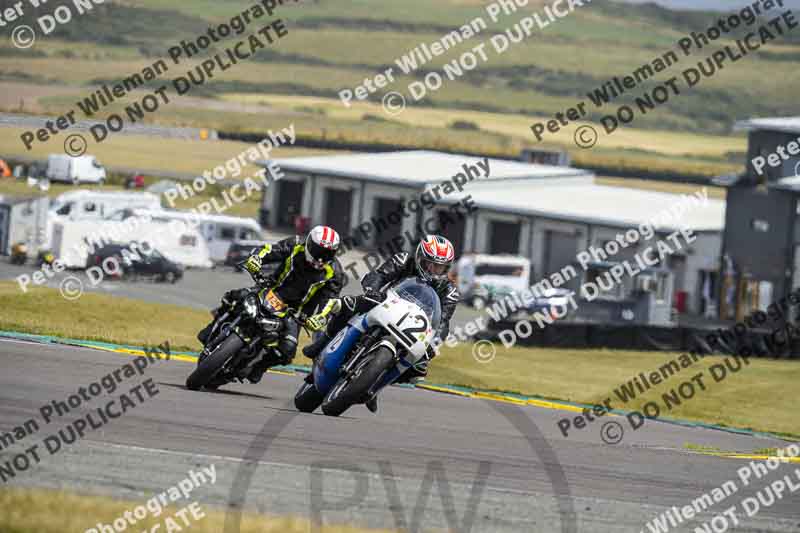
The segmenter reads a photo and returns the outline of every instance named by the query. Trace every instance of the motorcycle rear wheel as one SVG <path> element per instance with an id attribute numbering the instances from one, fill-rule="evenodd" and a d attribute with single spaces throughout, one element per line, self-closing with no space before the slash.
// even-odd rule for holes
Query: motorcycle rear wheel
<path id="1" fill-rule="evenodd" d="M 228 360 L 238 352 L 245 344 L 243 340 L 235 333 L 231 333 L 231 335 L 221 342 L 209 355 L 199 362 L 198 366 L 189 376 L 186 381 L 186 387 L 191 390 L 197 390 L 211 383 L 215 376 Z"/>
<path id="2" fill-rule="evenodd" d="M 356 370 L 354 376 L 348 380 L 344 377 L 337 382 L 324 399 L 322 405 L 322 410 L 325 415 L 332 416 L 339 416 L 354 404 L 365 401 L 367 393 L 371 386 L 376 383 L 394 362 L 394 355 L 390 349 L 385 346 L 381 346 L 374 351 L 372 356 L 366 363 L 362 363 Z"/>

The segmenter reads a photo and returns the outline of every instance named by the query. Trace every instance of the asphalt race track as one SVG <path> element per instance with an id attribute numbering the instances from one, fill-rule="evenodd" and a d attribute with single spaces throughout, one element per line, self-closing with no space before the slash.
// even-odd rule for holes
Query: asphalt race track
<path id="1" fill-rule="evenodd" d="M 13 486 L 62 488 L 141 501 L 186 477 L 189 470 L 215 465 L 217 483 L 201 487 L 190 498 L 224 509 L 229 502 L 266 513 L 300 515 L 332 523 L 354 523 L 365 526 L 404 527 L 410 530 L 603 532 L 648 530 L 645 524 L 671 506 L 682 507 L 729 480 L 739 483 L 736 470 L 750 461 L 687 453 L 686 442 L 737 452 L 787 444 L 779 440 L 652 422 L 633 432 L 623 417 L 613 417 L 625 430 L 623 441 L 613 446 L 601 440 L 601 422 L 563 438 L 555 423 L 569 412 L 394 387 L 382 394 L 379 417 L 358 406 L 339 418 L 297 413 L 291 401 L 302 377 L 269 373 L 258 386 L 232 385 L 217 393 L 188 391 L 182 386 L 192 364 L 178 360 L 160 361 L 120 383 L 113 395 L 104 392 L 45 425 L 39 409 L 53 401 L 62 401 L 134 359 L 117 353 L 7 339 L 0 341 L 0 434 L 34 417 L 41 429 L 0 451 L 0 466 L 37 443 L 41 458 L 7 482 Z M 87 429 L 84 438 L 49 455 L 42 441 L 90 413 L 149 378 L 158 392 L 96 430 Z M 737 531 L 797 531 L 800 524 L 796 494 L 788 494 L 750 519 L 743 515 Z M 701 514 L 697 519 L 669 531 L 689 531 L 799 466 L 785 463 Z M 225 531 L 236 531 L 235 513 L 230 513 Z M 87 528 L 95 526 L 87 516 Z"/>

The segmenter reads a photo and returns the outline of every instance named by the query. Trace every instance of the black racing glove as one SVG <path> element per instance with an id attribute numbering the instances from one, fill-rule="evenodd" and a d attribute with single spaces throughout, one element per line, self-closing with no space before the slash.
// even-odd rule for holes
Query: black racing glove
<path id="1" fill-rule="evenodd" d="M 364 296 L 367 298 L 378 302 L 382 302 L 386 299 L 386 295 L 384 292 L 371 288 L 365 289 Z"/>

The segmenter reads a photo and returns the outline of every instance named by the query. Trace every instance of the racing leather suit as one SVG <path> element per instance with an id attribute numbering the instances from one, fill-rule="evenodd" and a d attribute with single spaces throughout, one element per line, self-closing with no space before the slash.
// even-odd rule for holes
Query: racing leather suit
<path id="1" fill-rule="evenodd" d="M 363 277 L 361 282 L 365 295 L 354 297 L 344 297 L 342 303 L 342 310 L 329 322 L 326 333 L 329 338 L 333 338 L 347 323 L 354 315 L 367 312 L 378 304 L 371 296 L 382 292 L 399 281 L 411 277 L 418 276 L 414 255 L 403 252 L 395 254 L 376 269 Z M 434 334 L 434 338 L 445 340 L 449 333 L 449 324 L 461 295 L 454 284 L 449 278 L 431 280 L 427 282 L 436 292 L 440 299 L 442 315 L 438 329 Z M 414 371 L 413 366 L 407 373 Z"/>
<path id="2" fill-rule="evenodd" d="M 295 235 L 274 244 L 265 244 L 258 252 L 264 266 L 269 263 L 278 263 L 278 268 L 265 277 L 259 293 L 260 298 L 268 297 L 276 308 L 286 308 L 275 315 L 284 318 L 285 329 L 278 344 L 278 349 L 286 364 L 293 359 L 297 348 L 299 329 L 300 325 L 294 317 L 288 314 L 289 308 L 308 314 L 312 313 L 317 307 L 332 298 L 336 298 L 347 281 L 340 263 L 335 259 L 321 270 L 315 269 L 306 262 L 304 238 Z M 248 289 L 238 289 L 227 292 L 223 297 L 221 307 L 230 306 L 241 298 Z"/>

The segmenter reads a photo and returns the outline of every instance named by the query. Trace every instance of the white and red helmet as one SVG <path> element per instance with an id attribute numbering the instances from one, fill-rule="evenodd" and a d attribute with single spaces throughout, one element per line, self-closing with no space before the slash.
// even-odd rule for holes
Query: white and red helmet
<path id="1" fill-rule="evenodd" d="M 313 228 L 306 238 L 305 245 L 305 259 L 311 266 L 317 269 L 321 269 L 333 260 L 339 248 L 340 242 L 340 236 L 334 229 L 327 226 L 320 225 Z"/>
<path id="2" fill-rule="evenodd" d="M 415 261 L 418 273 L 422 278 L 428 281 L 446 278 L 455 258 L 455 251 L 451 242 L 443 236 L 435 235 L 427 235 L 419 242 L 415 255 Z"/>

